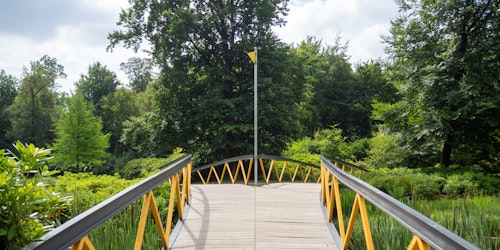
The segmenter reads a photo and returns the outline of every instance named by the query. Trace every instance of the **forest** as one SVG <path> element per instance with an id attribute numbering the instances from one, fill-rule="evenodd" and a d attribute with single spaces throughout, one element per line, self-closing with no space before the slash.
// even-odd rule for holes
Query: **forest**
<path id="1" fill-rule="evenodd" d="M 313 161 L 320 155 L 349 162 L 371 170 L 371 185 L 404 197 L 412 196 L 412 183 L 420 181 L 426 184 L 421 198 L 462 197 L 472 194 L 492 195 L 498 206 L 498 188 L 500 184 L 500 44 L 500 17 L 499 2 L 495 0 L 423 1 L 398 0 L 399 15 L 391 24 L 390 35 L 383 37 L 389 59 L 368 61 L 353 65 L 349 62 L 348 43 L 339 36 L 335 41 L 324 41 L 308 36 L 299 44 L 285 44 L 271 31 L 273 26 L 286 25 L 283 18 L 287 11 L 287 0 L 231 1 L 167 1 L 133 0 L 130 8 L 122 10 L 116 30 L 109 33 L 109 51 L 120 45 L 137 51 L 144 40 L 152 45 L 148 58 L 133 57 L 121 64 L 121 70 L 127 74 L 129 82 L 120 82 L 115 73 L 99 62 L 93 62 L 74 84 L 74 92 L 64 93 L 58 90 L 57 81 L 65 77 L 64 66 L 49 54 L 28 63 L 19 79 L 0 69 L 0 148 L 3 155 L 0 186 L 2 193 L 27 173 L 14 173 L 15 164 L 7 157 L 37 151 L 44 162 L 38 171 L 53 175 L 51 183 L 83 174 L 92 178 L 117 178 L 123 182 L 143 177 L 145 165 L 187 153 L 193 155 L 194 165 L 200 165 L 231 157 L 253 153 L 253 66 L 246 53 L 258 47 L 259 82 L 258 153 L 287 156 L 298 160 Z M 22 230 L 13 233 L 4 217 L 0 222 L 0 247 Z M 494 218 L 493 234 L 500 232 L 498 212 Z M 408 186 L 397 193 L 390 187 Z M 4 195 L 0 202 L 9 204 L 9 196 Z M 409 180 L 397 176 L 411 176 Z"/>

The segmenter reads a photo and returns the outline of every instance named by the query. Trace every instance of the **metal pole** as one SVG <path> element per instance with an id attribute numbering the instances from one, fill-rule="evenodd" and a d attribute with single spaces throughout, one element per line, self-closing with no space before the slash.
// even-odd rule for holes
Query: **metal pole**
<path id="1" fill-rule="evenodd" d="M 258 170 L 257 166 L 258 166 L 257 162 L 258 148 L 258 125 L 257 120 L 258 116 L 257 107 L 257 92 L 258 94 L 257 87 L 257 68 L 258 58 L 257 47 L 254 47 L 255 54 L 254 73 L 254 184 L 257 185 L 258 181 Z"/>

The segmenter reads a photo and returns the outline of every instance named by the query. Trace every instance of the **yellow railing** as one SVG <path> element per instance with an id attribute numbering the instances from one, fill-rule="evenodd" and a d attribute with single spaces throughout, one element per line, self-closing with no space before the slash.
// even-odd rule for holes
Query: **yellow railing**
<path id="1" fill-rule="evenodd" d="M 319 167 L 312 164 L 298 161 L 277 156 L 264 155 L 260 155 L 258 159 L 259 177 L 266 184 L 274 180 L 278 182 L 287 181 L 294 182 L 298 181 L 305 182 L 320 182 L 320 172 Z M 208 184 L 213 180 L 220 184 L 226 181 L 226 176 L 228 176 L 227 180 L 234 184 L 238 181 L 241 176 L 243 182 L 247 185 L 251 179 L 254 165 L 252 156 L 247 155 L 228 159 L 210 164 L 205 165 L 194 170 L 197 174 L 203 184 Z"/>
<path id="2" fill-rule="evenodd" d="M 324 157 L 321 161 L 321 185 L 322 203 L 326 208 L 328 221 L 333 223 L 335 212 L 337 217 L 338 231 L 340 235 L 341 242 L 340 243 L 343 249 L 348 249 L 353 232 L 355 222 L 359 212 L 366 244 L 366 249 L 374 249 L 374 247 L 365 199 L 373 205 L 381 210 L 386 214 L 394 219 L 411 231 L 414 235 L 407 248 L 409 250 L 415 250 L 419 249 L 424 250 L 430 249 L 431 246 L 436 249 L 479 249 L 435 222 L 417 212 L 393 198 L 350 174 L 346 173 L 345 166 L 339 167 L 337 163 L 332 163 Z M 341 199 L 340 183 L 355 192 L 355 197 L 352 206 L 347 228 L 345 228 L 343 210 Z"/>
<path id="3" fill-rule="evenodd" d="M 151 212 L 164 249 L 168 249 L 174 211 L 177 211 L 180 221 L 184 218 L 184 206 L 189 203 L 192 169 L 192 165 L 190 156 L 186 156 L 169 165 L 152 176 L 147 178 L 115 195 L 72 219 L 64 224 L 43 236 L 41 241 L 30 244 L 24 249 L 66 249 L 70 247 L 75 250 L 93 250 L 94 246 L 87 234 L 110 218 L 112 217 L 137 200 L 143 197 L 143 203 L 137 230 L 134 249 L 141 250 L 148 217 Z M 167 181 L 170 181 L 170 195 L 167 214 L 165 220 L 165 228 L 157 205 L 153 190 Z"/>

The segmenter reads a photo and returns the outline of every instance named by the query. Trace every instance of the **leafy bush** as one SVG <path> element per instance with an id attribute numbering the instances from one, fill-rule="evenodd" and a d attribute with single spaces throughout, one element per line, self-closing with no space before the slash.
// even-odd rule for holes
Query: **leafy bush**
<path id="1" fill-rule="evenodd" d="M 359 161 L 367 157 L 370 146 L 370 140 L 367 138 L 363 138 L 349 143 L 345 143 L 345 144 L 342 148 L 343 155 L 344 154 L 347 158 L 348 159 L 354 161 Z"/>
<path id="2" fill-rule="evenodd" d="M 477 184 L 473 182 L 471 176 L 467 174 L 455 174 L 448 177 L 444 186 L 443 191 L 446 194 L 453 197 L 458 197 L 463 195 L 467 193 L 473 193 L 477 192 Z"/>
<path id="3" fill-rule="evenodd" d="M 57 177 L 57 182 L 55 187 L 59 192 L 74 196 L 74 200 L 72 208 L 74 211 L 72 212 L 74 216 L 96 205 L 137 182 L 137 180 L 128 180 L 122 179 L 117 173 L 113 176 L 109 175 L 95 175 L 92 173 L 73 173 L 67 172 L 63 175 Z"/>
<path id="4" fill-rule="evenodd" d="M 324 129 L 316 132 L 313 139 L 306 137 L 290 143 L 282 153 L 283 156 L 297 160 L 313 163 L 319 162 L 320 158 L 319 156 L 322 155 L 328 158 L 344 159 L 346 154 L 343 151 L 345 144 L 341 135 L 342 134 L 342 130 L 334 126 L 329 129 Z"/>
<path id="5" fill-rule="evenodd" d="M 141 158 L 132 160 L 127 163 L 120 173 L 124 178 L 129 179 L 144 177 L 150 175 L 169 163 L 185 155 L 180 148 L 176 148 L 173 152 L 168 158 Z"/>
<path id="6" fill-rule="evenodd" d="M 47 178 L 55 172 L 48 171 L 48 167 L 45 163 L 50 157 L 50 149 L 37 148 L 32 144 L 29 145 L 18 142 L 14 146 L 18 153 L 17 156 L 14 152 L 5 153 L 5 149 L 0 151 L 0 249 L 16 249 L 36 240 L 44 234 L 51 228 L 59 225 L 66 215 L 65 212 L 69 205 L 70 197 L 63 197 L 54 192 L 53 188 L 46 183 Z"/>
<path id="7" fill-rule="evenodd" d="M 416 169 L 400 168 L 391 169 L 383 168 L 377 170 L 373 170 L 363 175 L 363 178 L 371 185 L 387 193 L 397 199 L 400 199 L 412 195 L 419 198 L 430 199 L 436 198 L 440 195 L 446 179 L 436 174 L 425 174 Z"/>
<path id="8" fill-rule="evenodd" d="M 376 168 L 395 168 L 403 166 L 404 161 L 406 153 L 399 145 L 398 139 L 396 135 L 391 134 L 387 134 L 380 130 L 380 131 L 373 136 L 370 140 L 370 147 L 367 160 L 368 163 Z"/>
<path id="9" fill-rule="evenodd" d="M 492 174 L 474 173 L 473 177 L 472 177 L 474 182 L 478 184 L 478 189 L 480 189 L 483 193 L 488 194 L 498 194 L 500 185 L 500 174 Z"/>
<path id="10" fill-rule="evenodd" d="M 382 168 L 377 170 L 371 171 L 363 175 L 363 178 L 366 179 L 369 184 L 382 191 L 387 193 L 397 199 L 400 199 L 405 197 L 411 195 L 412 185 L 412 180 L 410 176 L 413 171 L 409 169 L 403 168 L 390 169 L 386 168 Z"/>

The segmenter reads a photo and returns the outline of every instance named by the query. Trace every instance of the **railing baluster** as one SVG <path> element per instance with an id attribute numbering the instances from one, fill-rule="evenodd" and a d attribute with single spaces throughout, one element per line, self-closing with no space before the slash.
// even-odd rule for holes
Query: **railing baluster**
<path id="1" fill-rule="evenodd" d="M 351 175 L 345 172 L 345 163 L 340 170 L 337 163 L 333 164 L 325 158 L 323 156 L 321 162 L 322 171 L 324 171 L 322 181 L 328 183 L 330 172 L 332 175 L 332 186 L 336 203 L 339 229 L 342 242 L 342 249 L 348 249 L 358 210 L 361 215 L 364 235 L 367 249 L 374 249 L 373 241 L 372 237 L 365 203 L 365 199 L 369 201 L 415 234 L 408 247 L 409 250 L 426 249 L 430 249 L 431 246 L 437 249 L 478 249 L 478 248 L 447 229 L 436 223 L 386 194 Z M 348 226 L 347 231 L 344 231 L 340 198 L 339 181 L 356 193 Z M 322 194 L 327 197 L 322 198 L 329 210 L 329 193 L 323 184 Z M 351 164 L 351 172 L 354 171 Z"/>

